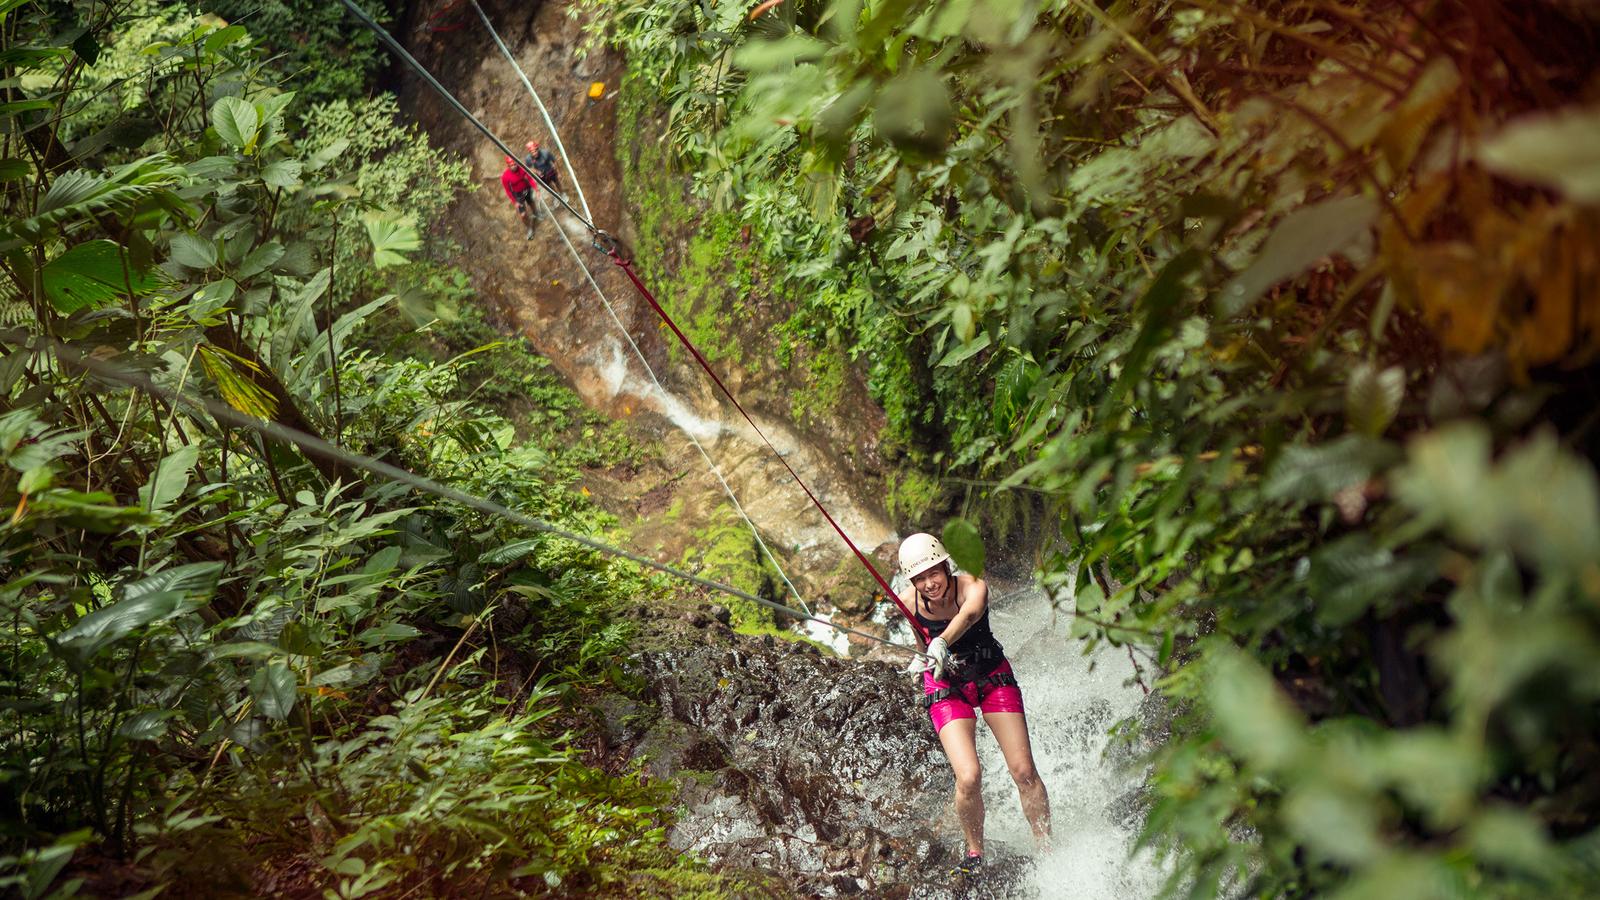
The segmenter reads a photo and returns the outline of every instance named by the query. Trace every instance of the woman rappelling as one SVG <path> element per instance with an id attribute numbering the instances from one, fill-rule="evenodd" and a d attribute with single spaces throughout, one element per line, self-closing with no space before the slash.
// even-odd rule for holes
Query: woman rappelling
<path id="1" fill-rule="evenodd" d="M 940 539 L 920 532 L 905 539 L 899 547 L 899 574 L 911 584 L 898 595 L 903 609 L 909 607 L 920 635 L 926 635 L 926 652 L 931 664 L 922 673 L 926 707 L 955 777 L 955 807 L 964 835 L 967 853 L 951 874 L 965 879 L 982 871 L 984 808 L 981 792 L 981 770 L 976 747 L 976 716 L 979 709 L 999 745 L 1019 793 L 1022 809 L 1041 849 L 1048 849 L 1051 831 L 1048 795 L 1035 765 L 1028 735 L 1021 692 L 1010 664 L 991 629 L 987 609 L 988 589 L 985 580 L 956 571 Z"/>

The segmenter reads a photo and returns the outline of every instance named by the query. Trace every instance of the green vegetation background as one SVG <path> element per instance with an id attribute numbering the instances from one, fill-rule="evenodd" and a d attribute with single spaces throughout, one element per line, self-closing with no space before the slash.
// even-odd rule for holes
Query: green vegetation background
<path id="1" fill-rule="evenodd" d="M 575 488 L 581 471 L 633 456 L 627 435 L 587 411 L 520 339 L 504 339 L 486 324 L 447 236 L 429 226 L 469 182 L 469 169 L 403 121 L 393 95 L 370 92 L 383 58 L 335 4 L 130 2 L 0 3 L 2 88 L 0 356 L 0 618 L 0 891 L 25 897 L 321 893 L 327 896 L 596 893 L 663 896 L 745 889 L 665 847 L 671 789 L 595 768 L 583 749 L 585 697 L 637 688 L 618 668 L 629 633 L 610 613 L 622 603 L 665 596 L 665 586 L 571 544 L 425 499 L 216 421 L 194 408 L 86 375 L 54 350 L 59 345 L 150 376 L 167 392 L 210 397 L 574 529 L 602 535 L 614 523 Z"/>

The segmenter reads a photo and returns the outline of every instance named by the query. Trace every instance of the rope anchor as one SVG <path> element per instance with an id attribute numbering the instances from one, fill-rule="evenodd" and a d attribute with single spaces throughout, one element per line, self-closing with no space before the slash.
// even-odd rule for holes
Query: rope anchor
<path id="1" fill-rule="evenodd" d="M 601 229 L 597 229 L 593 232 L 592 241 L 592 246 L 598 251 L 616 260 L 619 265 L 631 265 L 631 258 L 624 252 L 625 248 L 620 240 Z"/>

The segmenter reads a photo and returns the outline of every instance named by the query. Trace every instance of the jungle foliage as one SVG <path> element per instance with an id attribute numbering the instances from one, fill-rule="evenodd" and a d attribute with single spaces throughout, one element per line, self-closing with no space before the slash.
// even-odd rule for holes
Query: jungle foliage
<path id="1" fill-rule="evenodd" d="M 1600 502 L 1595 364 L 1600 337 L 1600 191 L 1596 191 L 1600 25 L 1588 5 L 1567 2 L 1236 0 L 793 0 L 759 5 L 624 0 L 583 6 L 669 112 L 670 142 L 707 204 L 751 228 L 750 249 L 785 279 L 799 332 L 842 329 L 889 415 L 888 438 L 911 442 L 922 465 L 1027 496 L 1060 527 L 1037 561 L 1038 578 L 1074 609 L 1076 636 L 1127 647 L 1142 680 L 1170 702 L 1170 738 L 1154 754 L 1145 842 L 1172 854 L 1171 892 L 1193 896 L 1573 896 L 1600 893 Z"/>
<path id="2" fill-rule="evenodd" d="M 615 662 L 628 635 L 607 613 L 615 598 L 653 596 L 661 587 L 580 547 L 418 497 L 348 465 L 216 420 L 192 401 L 201 397 L 388 461 L 579 531 L 600 532 L 611 522 L 573 486 L 581 470 L 625 449 L 520 342 L 494 341 L 426 221 L 467 184 L 467 168 L 397 121 L 393 100 L 353 97 L 351 83 L 321 84 L 317 103 L 282 87 L 294 77 L 241 26 L 172 3 L 0 2 L 0 505 L 0 892 L 26 897 L 285 894 L 339 897 L 593 891 L 662 895 L 708 887 L 707 877 L 664 845 L 664 788 L 590 766 L 570 713 L 580 692 L 627 685 Z M 111 368 L 94 375 L 73 361 L 87 357 Z"/>

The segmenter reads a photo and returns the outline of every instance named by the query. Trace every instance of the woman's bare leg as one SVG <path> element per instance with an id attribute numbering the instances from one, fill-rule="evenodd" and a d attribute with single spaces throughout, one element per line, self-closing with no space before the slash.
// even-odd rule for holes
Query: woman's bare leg
<path id="1" fill-rule="evenodd" d="M 983 834 L 984 808 L 981 793 L 981 768 L 977 755 L 975 738 L 976 718 L 950 720 L 939 732 L 939 738 L 953 771 L 956 783 L 955 804 L 969 854 L 981 854 L 983 850 Z"/>
<path id="2" fill-rule="evenodd" d="M 1048 849 L 1051 835 L 1050 810 L 1047 791 L 1037 772 L 1026 727 L 1025 713 L 984 713 L 985 720 L 1000 746 L 1009 770 L 1018 789 L 1023 811 L 1041 848 Z"/>

